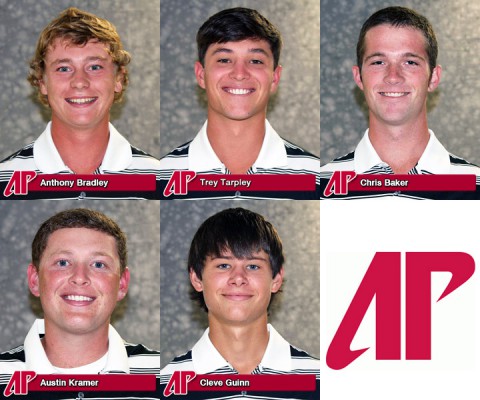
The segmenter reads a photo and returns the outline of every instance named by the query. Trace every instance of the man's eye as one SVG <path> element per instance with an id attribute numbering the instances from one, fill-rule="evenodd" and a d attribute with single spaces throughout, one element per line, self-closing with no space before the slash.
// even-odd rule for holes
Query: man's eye
<path id="1" fill-rule="evenodd" d="M 94 268 L 99 269 L 104 268 L 106 267 L 105 263 L 97 261 L 92 264 Z"/>
<path id="2" fill-rule="evenodd" d="M 69 67 L 63 66 L 59 67 L 58 67 L 56 71 L 61 72 L 69 72 L 70 68 L 69 70 Z"/>
<path id="3" fill-rule="evenodd" d="M 228 264 L 221 264 L 216 267 L 219 269 L 226 269 L 230 268 L 230 265 Z"/>
<path id="4" fill-rule="evenodd" d="M 219 59 L 218 62 L 221 63 L 229 63 L 230 61 L 229 59 L 223 58 L 221 59 Z"/>
<path id="5" fill-rule="evenodd" d="M 103 69 L 103 66 L 99 65 L 93 65 L 89 68 L 92 70 L 97 71 Z"/>
<path id="6" fill-rule="evenodd" d="M 256 60 L 252 60 L 251 63 L 254 64 L 260 64 L 258 65 L 264 64 L 262 60 L 254 59 Z"/>
<path id="7" fill-rule="evenodd" d="M 259 270 L 260 268 L 259 266 L 254 264 L 251 264 L 247 266 L 247 269 L 252 270 Z"/>
<path id="8" fill-rule="evenodd" d="M 70 263 L 66 260 L 62 259 L 62 260 L 57 261 L 57 265 L 61 267 L 67 267 L 69 264 Z"/>
<path id="9" fill-rule="evenodd" d="M 414 61 L 410 60 L 409 59 L 406 63 L 409 65 L 418 65 L 418 63 Z"/>

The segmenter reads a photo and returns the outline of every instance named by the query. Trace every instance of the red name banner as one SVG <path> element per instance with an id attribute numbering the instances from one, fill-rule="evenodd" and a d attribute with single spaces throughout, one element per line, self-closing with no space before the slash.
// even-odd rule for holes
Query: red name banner
<path id="1" fill-rule="evenodd" d="M 348 191 L 433 191 L 475 191 L 476 187 L 476 175 L 383 175 L 359 174 L 348 183 Z"/>
<path id="2" fill-rule="evenodd" d="M 119 175 L 103 174 L 79 175 L 67 174 L 69 175 L 57 174 L 38 174 L 28 185 L 28 191 L 156 191 L 156 177 L 152 174 L 139 174 L 131 175 L 123 174 Z"/>
<path id="3" fill-rule="evenodd" d="M 188 191 L 284 191 L 315 191 L 315 176 L 307 174 L 289 174 L 275 175 L 271 174 L 231 175 L 201 174 L 197 174 L 188 184 Z"/>
<path id="4" fill-rule="evenodd" d="M 300 375 L 296 374 L 278 375 L 228 375 L 210 374 L 208 375 L 197 375 L 192 381 L 188 383 L 188 390 L 191 391 L 277 391 L 316 391 L 316 379 L 315 375 Z"/>
<path id="5" fill-rule="evenodd" d="M 28 383 L 28 391 L 74 391 L 78 390 L 83 391 L 116 391 L 120 392 L 139 391 L 156 391 L 156 375 L 113 374 L 98 375 L 70 375 L 54 374 L 52 375 L 37 375 L 32 381 Z"/>

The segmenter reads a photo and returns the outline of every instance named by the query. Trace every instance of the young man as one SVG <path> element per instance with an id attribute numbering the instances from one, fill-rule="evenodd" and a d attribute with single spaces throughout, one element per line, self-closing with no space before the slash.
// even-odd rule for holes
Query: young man
<path id="1" fill-rule="evenodd" d="M 274 227 L 259 214 L 240 208 L 224 210 L 207 219 L 198 229 L 191 243 L 188 261 L 188 269 L 192 288 L 192 297 L 208 314 L 209 327 L 190 351 L 176 358 L 161 371 L 161 388 L 165 389 L 174 371 L 193 371 L 199 374 L 316 374 L 316 391 L 302 392 L 291 391 L 288 398 L 303 399 L 319 399 L 319 361 L 288 343 L 268 322 L 268 311 L 272 301 L 281 288 L 284 277 L 284 259 L 282 243 Z M 233 392 L 197 392 L 187 395 L 205 399 L 217 399 L 240 394 Z M 285 393 L 272 391 L 258 392 L 246 390 L 245 396 L 258 396 L 263 399 L 276 399 L 285 398 Z M 238 391 L 245 392 L 245 386 Z"/>
<path id="2" fill-rule="evenodd" d="M 322 195 L 333 171 L 354 171 L 359 174 L 469 174 L 480 175 L 480 169 L 464 160 L 449 153 L 428 128 L 426 103 L 428 93 L 434 91 L 440 83 L 442 68 L 437 63 L 438 46 L 434 31 L 429 21 L 423 16 L 410 9 L 402 7 L 389 7 L 378 11 L 368 18 L 362 27 L 357 45 L 357 65 L 352 68 L 355 83 L 364 93 L 369 110 L 369 128 L 354 151 L 321 167 Z M 395 196 L 418 198 L 478 198 L 478 192 L 391 192 L 387 193 L 375 192 L 352 192 L 348 195 L 339 197 L 357 198 Z M 480 184 L 478 176 L 476 185 Z"/>
<path id="3" fill-rule="evenodd" d="M 199 29 L 197 35 L 198 60 L 195 64 L 195 75 L 199 86 L 205 90 L 207 99 L 207 121 L 193 140 L 180 146 L 161 159 L 161 178 L 166 186 L 174 171 L 187 170 L 202 174 L 310 174 L 318 176 L 320 164 L 318 158 L 279 136 L 266 119 L 267 107 L 270 97 L 278 90 L 282 69 L 279 63 L 282 42 L 280 31 L 256 10 L 245 8 L 233 8 L 221 11 L 209 18 Z M 192 192 L 178 198 L 230 198 L 234 197 L 265 198 L 314 198 L 316 193 L 307 191 L 255 192 L 228 191 L 212 192 L 206 191 Z"/>
<path id="4" fill-rule="evenodd" d="M 132 146 L 109 122 L 112 103 L 121 101 L 128 82 L 127 66 L 131 58 L 129 53 L 125 51 L 114 26 L 106 20 L 75 8 L 70 8 L 64 11 L 45 28 L 40 35 L 34 57 L 31 62 L 28 80 L 37 92 L 39 100 L 51 110 L 51 121 L 37 140 L 0 162 L 0 180 L 5 186 L 15 170 L 34 171 L 39 174 L 156 174 L 159 168 L 159 160 Z M 78 193 L 69 192 L 59 195 L 52 192 L 55 197 L 78 197 Z M 109 197 L 131 197 L 129 193 L 113 193 Z M 50 192 L 43 192 L 43 196 L 51 196 Z M 106 191 L 101 196 L 109 196 Z"/>
<path id="5" fill-rule="evenodd" d="M 0 381 L 6 385 L 14 371 L 33 371 L 39 374 L 159 374 L 160 364 L 159 352 L 148 349 L 140 344 L 136 345 L 125 342 L 110 324 L 110 319 L 117 303 L 127 295 L 130 278 L 130 273 L 127 264 L 126 236 L 115 222 L 103 214 L 87 209 L 74 209 L 61 212 L 51 217 L 40 226 L 32 243 L 32 261 L 27 270 L 28 287 L 33 295 L 40 298 L 45 319 L 37 319 L 25 338 L 24 344 L 0 355 Z M 125 394 L 92 392 L 84 397 L 125 398 Z M 154 392 L 142 392 L 142 388 L 137 388 L 139 398 L 159 398 Z M 54 392 L 59 397 L 47 392 L 49 398 L 65 399 L 66 392 Z"/>

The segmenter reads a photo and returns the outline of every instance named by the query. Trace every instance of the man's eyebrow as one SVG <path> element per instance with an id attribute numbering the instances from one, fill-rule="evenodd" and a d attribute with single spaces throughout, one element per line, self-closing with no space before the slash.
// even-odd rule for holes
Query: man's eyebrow
<path id="1" fill-rule="evenodd" d="M 73 250 L 65 249 L 61 249 L 61 248 L 48 253 L 49 256 L 52 256 L 65 255 L 69 256 L 74 255 L 74 251 Z M 109 252 L 100 250 L 96 251 L 94 251 L 89 255 L 94 257 L 101 256 L 112 258 L 112 256 Z"/>
<path id="2" fill-rule="evenodd" d="M 219 47 L 212 52 L 212 56 L 213 55 L 220 53 L 226 53 L 230 54 L 235 52 L 232 49 L 224 47 Z M 247 50 L 250 53 L 258 53 L 267 56 L 269 55 L 266 50 L 265 50 L 262 48 L 252 48 Z"/>
<path id="3" fill-rule="evenodd" d="M 61 58 L 63 59 L 58 59 L 54 60 L 49 64 L 51 65 L 55 65 L 67 63 L 71 63 L 74 61 L 70 58 Z M 86 57 L 83 61 L 89 62 L 94 61 L 107 61 L 107 59 L 106 57 L 98 56 L 88 56 L 90 57 Z"/>
<path id="4" fill-rule="evenodd" d="M 425 58 L 420 55 L 416 53 L 408 52 L 407 52 L 400 55 L 404 58 L 414 58 L 419 59 L 425 61 Z M 365 57 L 364 62 L 367 61 L 372 58 L 381 57 L 386 57 L 386 54 L 381 52 L 375 52 Z"/>
<path id="5" fill-rule="evenodd" d="M 239 259 L 254 260 L 258 260 L 267 262 L 268 261 L 267 258 L 259 256 L 253 256 L 253 255 L 240 258 L 233 256 L 221 255 L 221 254 L 217 256 L 215 255 L 210 256 L 211 260 L 222 259 L 228 260 Z"/>

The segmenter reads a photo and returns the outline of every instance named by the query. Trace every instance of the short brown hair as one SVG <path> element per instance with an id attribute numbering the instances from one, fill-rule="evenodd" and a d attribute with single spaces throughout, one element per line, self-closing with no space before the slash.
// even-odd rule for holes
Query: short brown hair
<path id="1" fill-rule="evenodd" d="M 360 70 L 362 69 L 363 59 L 366 50 L 365 37 L 369 30 L 377 26 L 385 24 L 398 28 L 408 27 L 419 30 L 423 35 L 425 39 L 425 49 L 427 53 L 430 70 L 431 75 L 437 64 L 438 48 L 438 43 L 432 25 L 426 17 L 409 8 L 397 6 L 392 6 L 380 10 L 371 15 L 364 23 L 361 29 L 357 45 L 357 64 Z"/>
<path id="2" fill-rule="evenodd" d="M 126 68 L 131 59 L 130 54 L 124 50 L 119 36 L 114 25 L 104 19 L 100 18 L 93 14 L 71 7 L 61 13 L 45 27 L 39 37 L 34 57 L 30 62 L 30 69 L 28 80 L 33 87 L 37 89 L 37 95 L 42 104 L 49 106 L 47 97 L 40 92 L 39 87 L 40 82 L 43 78 L 45 70 L 45 60 L 46 54 L 49 48 L 57 38 L 63 39 L 76 46 L 82 46 L 87 44 L 91 39 L 106 44 L 108 52 L 117 66 L 123 73 L 122 91 L 115 94 L 114 99 L 115 103 L 121 101 L 128 82 L 128 72 Z"/>
<path id="3" fill-rule="evenodd" d="M 38 271 L 42 255 L 44 252 L 51 234 L 59 229 L 68 228 L 85 228 L 95 230 L 106 234 L 112 236 L 115 240 L 120 263 L 120 273 L 123 273 L 127 265 L 127 253 L 126 236 L 115 221 L 100 212 L 83 208 L 61 211 L 42 223 L 36 234 L 32 243 L 32 263 Z"/>
<path id="4" fill-rule="evenodd" d="M 236 258 L 248 257 L 254 253 L 262 250 L 269 256 L 269 262 L 273 279 L 282 270 L 285 259 L 281 240 L 274 226 L 261 215 L 247 209 L 239 208 L 231 208 L 219 212 L 204 221 L 195 234 L 192 240 L 188 257 L 188 272 L 193 271 L 201 281 L 206 260 L 208 256 L 220 257 L 223 251 L 230 250 Z M 208 313 L 208 309 L 203 296 L 203 292 L 198 292 L 192 288 L 189 296 L 197 302 Z M 269 308 L 276 294 L 272 293 Z"/>

